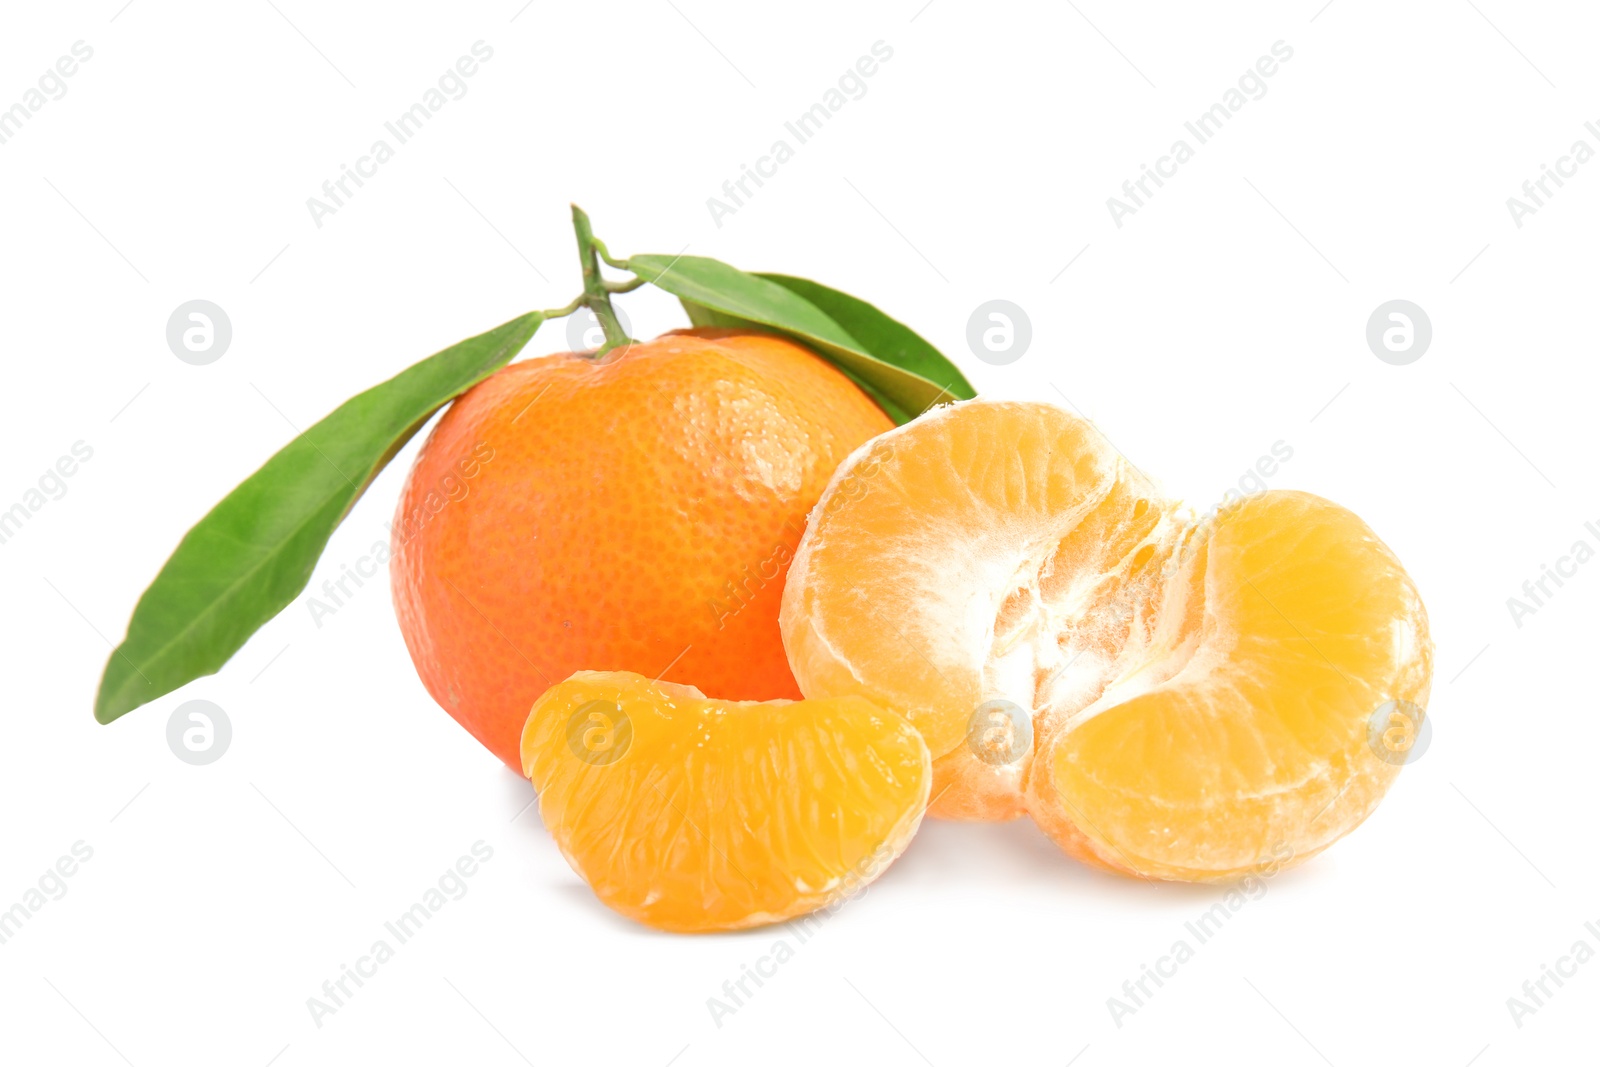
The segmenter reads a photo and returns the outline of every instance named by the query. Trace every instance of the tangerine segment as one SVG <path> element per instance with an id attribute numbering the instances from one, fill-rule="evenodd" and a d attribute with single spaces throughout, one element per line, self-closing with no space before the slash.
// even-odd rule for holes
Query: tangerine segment
<path id="1" fill-rule="evenodd" d="M 861 695 L 900 707 L 924 735 L 936 759 L 935 813 L 960 818 L 1004 819 L 1022 813 L 1022 780 L 1029 756 L 997 764 L 966 743 L 980 705 L 997 697 L 1014 702 L 1030 716 L 1067 714 L 1094 701 L 1146 624 L 1150 589 L 1179 532 L 1173 509 L 1091 424 L 1048 404 L 971 401 L 943 407 L 865 444 L 839 467 L 813 512 L 787 578 L 780 619 L 791 669 L 806 696 Z"/>
<path id="2" fill-rule="evenodd" d="M 1278 867 L 1310 857 L 1355 827 L 1375 808 L 1400 768 L 1369 745 L 1369 721 L 1391 699 L 1424 706 L 1430 683 L 1432 651 L 1421 597 L 1396 557 L 1355 514 L 1306 493 L 1273 491 L 1252 497 L 1221 513 L 1169 590 L 1168 618 L 1186 620 L 1163 646 L 1182 663 L 1168 662 L 1153 686 L 1136 664 L 1093 705 L 1047 737 L 1032 765 L 1028 802 L 1035 819 L 1069 852 L 1098 865 L 1149 877 L 1205 881 L 1238 877 L 1268 862 Z"/>
<path id="3" fill-rule="evenodd" d="M 930 792 L 931 766 L 927 745 L 903 717 L 862 698 L 736 702 L 707 699 L 693 686 L 656 682 L 632 672 L 580 672 L 547 690 L 532 706 L 521 740 L 522 766 L 539 793 L 540 815 L 571 865 L 607 906 L 649 927 L 684 932 L 736 929 L 785 920 L 824 907 L 871 882 L 905 848 L 920 822 Z"/>

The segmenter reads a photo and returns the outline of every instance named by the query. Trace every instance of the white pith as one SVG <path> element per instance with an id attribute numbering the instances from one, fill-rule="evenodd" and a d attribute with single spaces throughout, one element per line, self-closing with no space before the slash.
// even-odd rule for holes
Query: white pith
<path id="1" fill-rule="evenodd" d="M 942 621 L 925 634 L 927 659 L 941 670 L 977 674 L 981 700 L 1007 699 L 1027 710 L 1033 719 L 1035 741 L 1064 722 L 1079 719 L 1168 681 L 1188 664 L 1198 649 L 1198 633 L 1179 633 L 1186 597 L 1167 595 L 1189 579 L 1192 562 L 1178 551 L 1192 542 L 1198 522 L 1191 510 L 1161 503 L 1159 487 L 1146 484 L 1148 506 L 1160 509 L 1156 526 L 1121 558 L 1071 573 L 1065 586 L 1046 592 L 1055 551 L 1118 484 L 1114 479 L 1040 522 L 1012 521 L 954 561 L 938 587 L 924 590 L 918 618 Z M 963 402 L 940 407 L 859 447 L 836 471 L 815 509 L 791 568 L 791 585 L 802 586 L 820 533 L 815 529 L 834 497 L 877 449 L 891 454 L 914 424 L 925 429 L 960 412 Z M 825 617 L 804 617 L 786 594 L 785 613 L 807 628 L 806 639 L 864 692 L 883 680 L 864 677 Z M 1117 481 L 1143 483 L 1147 480 L 1118 455 L 1114 461 Z M 1130 563 L 1143 551 L 1150 555 L 1141 578 L 1129 581 Z M 1122 599 L 1110 605 L 1096 602 L 1096 593 L 1120 587 Z M 1010 624 L 1001 630 L 1002 613 Z"/>

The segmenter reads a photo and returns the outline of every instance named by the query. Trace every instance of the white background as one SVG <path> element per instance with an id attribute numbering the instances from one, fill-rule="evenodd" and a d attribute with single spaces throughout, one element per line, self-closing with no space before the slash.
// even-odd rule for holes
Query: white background
<path id="1" fill-rule="evenodd" d="M 0 552 L 5 674 L 0 770 L 0 909 L 17 902 L 80 839 L 94 854 L 0 951 L 0 1060 L 83 1064 L 586 1063 L 1051 1063 L 1497 1064 L 1594 1062 L 1600 961 L 1587 964 L 1518 1028 L 1505 1002 L 1600 922 L 1594 819 L 1596 562 L 1516 626 L 1505 602 L 1600 521 L 1594 465 L 1596 162 L 1517 228 L 1505 202 L 1600 119 L 1599 20 L 1583 5 L 1469 0 L 1209 4 L 815 3 L 791 8 L 691 0 L 584 5 L 518 0 L 442 5 L 97 0 L 9 7 L 0 37 L 0 107 L 12 105 L 79 39 L 94 56 L 0 151 L 5 399 L 0 510 L 18 502 L 77 440 L 94 455 Z M 317 627 L 297 600 L 223 670 L 103 728 L 90 715 L 98 674 L 136 599 L 187 527 L 274 450 L 349 395 L 456 340 L 578 292 L 567 201 L 582 203 L 615 253 L 687 251 L 815 278 L 878 303 L 950 353 L 985 394 L 1065 397 L 1173 491 L 1209 504 L 1281 440 L 1294 452 L 1270 484 L 1316 491 L 1358 511 L 1402 557 L 1425 595 L 1437 643 L 1432 742 L 1369 823 L 1320 858 L 1275 879 L 1135 1014 L 1115 1024 L 1106 1004 L 1221 894 L 1100 876 L 1065 858 L 1030 825 L 926 825 L 905 857 L 717 1027 L 705 1003 L 792 929 L 685 938 L 636 928 L 596 905 L 527 808 L 532 792 L 432 704 L 412 670 L 381 582 Z M 495 55 L 427 127 L 319 229 L 305 204 L 481 38 Z M 319 1029 L 305 1005 L 479 839 L 494 850 L 467 888 Z M 1295 50 L 1267 87 L 1120 229 L 1105 204 L 1280 39 Z M 705 203 L 881 39 L 894 58 L 738 212 L 716 226 Z M 189 767 L 167 750 L 165 722 L 181 701 L 198 696 L 226 708 L 235 737 L 219 763 Z M 1363 339 L 1371 310 L 1394 297 L 1417 301 L 1433 320 L 1433 346 L 1409 367 L 1380 363 Z M 373 487 L 332 540 L 314 585 L 380 541 L 415 443 Z M 1025 307 L 1035 336 L 1021 361 L 991 367 L 965 347 L 968 314 L 993 297 Z M 200 297 L 227 309 L 233 346 L 209 367 L 180 363 L 163 336 L 172 309 Z M 683 324 L 672 300 L 647 290 L 623 299 L 639 337 Z M 548 326 L 529 352 L 566 348 L 561 326 Z"/>

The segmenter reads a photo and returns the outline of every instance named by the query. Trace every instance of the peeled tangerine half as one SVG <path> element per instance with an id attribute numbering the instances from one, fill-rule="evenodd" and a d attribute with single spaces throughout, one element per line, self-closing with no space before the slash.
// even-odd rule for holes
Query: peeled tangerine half
<path id="1" fill-rule="evenodd" d="M 648 926 L 675 931 L 727 930 L 779 922 L 832 904 L 864 887 L 903 851 L 921 821 L 932 781 L 929 751 L 905 718 L 858 696 L 795 701 L 737 702 L 706 699 L 695 687 L 654 681 L 629 672 L 580 672 L 549 689 L 534 704 L 521 738 L 522 767 L 538 791 L 541 817 L 571 865 L 607 906 Z"/>
<path id="2" fill-rule="evenodd" d="M 793 671 L 807 698 L 867 697 L 901 709 L 924 736 L 935 759 L 932 812 L 943 817 L 998 820 L 1029 813 L 1067 852 L 1104 868 L 1151 878 L 1211 881 L 1305 860 L 1351 830 L 1373 810 L 1400 769 L 1428 696 L 1432 650 L 1422 601 L 1394 554 L 1353 513 L 1309 493 L 1272 491 L 1245 498 L 1201 521 L 1168 500 L 1090 424 L 1050 404 L 975 400 L 941 408 L 862 446 L 839 468 L 813 513 L 786 580 L 780 624 Z"/>

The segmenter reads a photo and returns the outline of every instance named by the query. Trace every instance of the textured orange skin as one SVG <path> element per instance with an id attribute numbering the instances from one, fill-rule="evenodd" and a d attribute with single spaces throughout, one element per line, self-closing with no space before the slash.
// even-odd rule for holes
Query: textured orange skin
<path id="1" fill-rule="evenodd" d="M 843 374 L 810 351 L 778 337 L 717 329 L 673 332 L 596 360 L 565 352 L 511 364 L 464 394 L 440 419 L 409 473 L 392 532 L 391 579 L 399 624 L 421 679 L 435 700 L 503 761 L 520 772 L 519 739 L 530 708 L 543 690 L 579 670 L 629 671 L 697 686 L 712 699 L 755 700 L 801 697 L 785 656 L 777 620 L 784 576 L 810 511 L 838 463 L 863 441 L 893 427 L 888 417 Z"/>

